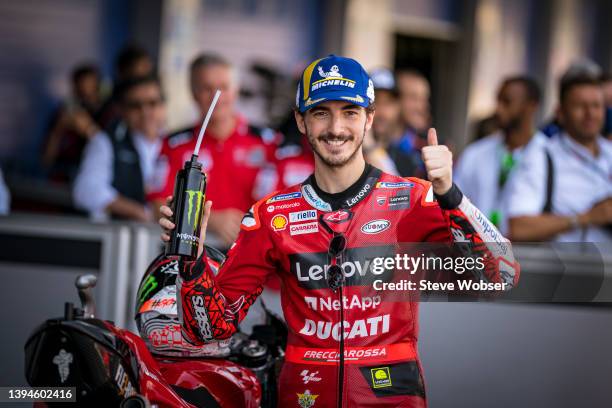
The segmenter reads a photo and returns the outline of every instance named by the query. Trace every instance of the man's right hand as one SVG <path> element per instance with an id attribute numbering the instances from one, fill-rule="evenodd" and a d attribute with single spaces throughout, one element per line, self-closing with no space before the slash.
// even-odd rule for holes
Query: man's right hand
<path id="1" fill-rule="evenodd" d="M 172 222 L 173 212 L 170 206 L 174 197 L 170 196 L 166 200 L 166 205 L 162 205 L 160 208 L 161 217 L 158 222 L 163 230 L 161 237 L 162 241 L 167 242 L 170 240 L 170 232 L 177 226 Z M 204 243 L 208 224 L 211 212 L 212 201 L 206 201 L 204 207 L 204 211 L 201 224 L 200 242 L 198 248 L 198 257 L 201 256 L 204 249 Z"/>
<path id="2" fill-rule="evenodd" d="M 612 197 L 603 200 L 594 205 L 591 209 L 581 216 L 581 221 L 586 225 L 591 225 L 602 226 L 612 224 Z"/>

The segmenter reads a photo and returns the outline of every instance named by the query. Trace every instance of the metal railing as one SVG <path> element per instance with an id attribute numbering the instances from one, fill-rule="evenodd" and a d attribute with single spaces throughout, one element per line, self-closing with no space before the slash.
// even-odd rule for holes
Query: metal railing
<path id="1" fill-rule="evenodd" d="M 14 279 L 19 279 L 16 271 L 26 268 L 34 274 L 22 282 L 26 294 L 28 281 L 51 271 L 73 274 L 92 273 L 99 275 L 96 297 L 99 305 L 100 317 L 114 321 L 119 326 L 134 329 L 133 320 L 136 292 L 141 278 L 148 265 L 163 248 L 159 237 L 160 229 L 156 224 L 125 222 L 92 223 L 82 218 L 20 213 L 0 218 L 0 271 L 5 271 Z M 600 285 L 594 295 L 591 289 L 589 301 L 602 302 L 612 302 L 612 244 L 542 244 L 514 245 L 515 254 L 521 265 L 524 276 L 549 277 L 549 285 L 553 285 L 557 296 L 553 294 L 546 301 L 572 301 L 571 297 L 560 296 L 558 292 L 567 293 L 576 282 L 575 278 L 595 277 Z M 81 253 L 80 249 L 83 243 L 93 244 L 93 249 Z M 23 243 L 15 248 L 5 246 L 17 238 Z M 207 242 L 215 247 L 214 237 L 208 237 Z M 53 298 L 53 291 L 58 288 L 49 287 L 49 296 Z M 48 248 L 49 239 L 53 242 L 53 248 Z M 62 298 L 53 300 L 62 303 Z M 585 299 L 572 299 L 579 302 Z M 57 251 L 51 254 L 47 251 Z"/>

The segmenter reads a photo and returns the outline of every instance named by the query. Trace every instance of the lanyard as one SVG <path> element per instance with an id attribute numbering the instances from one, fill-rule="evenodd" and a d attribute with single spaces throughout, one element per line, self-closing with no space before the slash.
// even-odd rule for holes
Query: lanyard
<path id="1" fill-rule="evenodd" d="M 502 193 L 503 188 L 508 180 L 511 172 L 516 165 L 518 160 L 512 152 L 508 150 L 502 145 L 498 152 L 501 153 L 501 159 L 498 180 L 498 188 L 496 194 L 497 207 Z M 499 227 L 502 220 L 502 214 L 499 208 L 495 208 L 490 211 L 489 219 L 495 226 Z"/>
<path id="2" fill-rule="evenodd" d="M 502 191 L 512 172 L 520 160 L 526 146 L 520 147 L 511 151 L 506 148 L 503 140 L 501 145 L 498 150 L 498 158 L 501 154 L 501 159 L 498 180 L 498 187 L 496 195 L 496 206 L 498 206 L 501 199 Z M 490 221 L 495 225 L 499 227 L 501 223 L 503 216 L 500 209 L 495 208 L 490 211 L 489 217 Z M 531 143 L 531 141 L 527 143 Z"/>
<path id="3" fill-rule="evenodd" d="M 506 151 L 503 154 L 501 162 L 501 166 L 498 181 L 498 186 L 500 191 L 503 188 L 507 181 L 511 172 L 515 165 L 516 165 L 517 161 L 514 156 L 511 152 Z"/>

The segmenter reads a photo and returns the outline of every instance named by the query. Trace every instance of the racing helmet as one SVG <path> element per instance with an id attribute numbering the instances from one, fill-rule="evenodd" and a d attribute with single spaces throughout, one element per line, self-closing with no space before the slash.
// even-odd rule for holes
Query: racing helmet
<path id="1" fill-rule="evenodd" d="M 148 267 L 140 283 L 137 295 L 135 315 L 136 323 L 141 337 L 147 345 L 150 352 L 156 355 L 179 357 L 222 357 L 230 354 L 229 340 L 209 342 L 201 346 L 196 346 L 189 343 L 182 336 L 176 301 L 176 279 L 179 272 L 179 268 L 184 267 L 184 262 L 174 257 L 169 257 L 162 253 Z M 226 257 L 221 252 L 211 247 L 205 246 L 208 262 L 215 275 Z"/>

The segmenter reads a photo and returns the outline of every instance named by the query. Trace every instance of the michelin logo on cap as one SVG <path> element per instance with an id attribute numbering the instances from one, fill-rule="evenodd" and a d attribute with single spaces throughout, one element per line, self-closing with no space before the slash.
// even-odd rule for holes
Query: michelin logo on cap
<path id="1" fill-rule="evenodd" d="M 353 59 L 332 55 L 314 61 L 304 70 L 297 88 L 296 99 L 296 105 L 299 111 L 303 112 L 325 101 L 348 101 L 360 106 L 367 107 L 374 101 L 374 85 L 368 74 L 358 62 Z"/>

